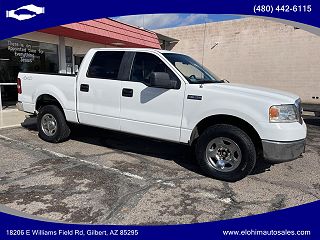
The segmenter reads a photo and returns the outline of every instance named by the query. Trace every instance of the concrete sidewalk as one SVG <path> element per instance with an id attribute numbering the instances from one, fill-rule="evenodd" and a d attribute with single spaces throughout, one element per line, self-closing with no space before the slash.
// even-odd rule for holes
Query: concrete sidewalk
<path id="1" fill-rule="evenodd" d="M 7 110 L 4 110 L 0 111 L 0 129 L 7 128 L 11 127 L 20 126 L 23 121 L 24 123 L 26 113 L 19 111 L 16 109 L 11 109 Z"/>

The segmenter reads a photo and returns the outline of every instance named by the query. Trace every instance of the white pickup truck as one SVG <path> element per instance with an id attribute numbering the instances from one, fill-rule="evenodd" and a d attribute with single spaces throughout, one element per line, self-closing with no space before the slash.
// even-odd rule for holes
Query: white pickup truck
<path id="1" fill-rule="evenodd" d="M 297 159 L 305 150 L 306 126 L 301 116 L 301 106 L 299 97 L 289 93 L 243 85 L 227 83 L 219 78 L 188 56 L 174 52 L 152 49 L 103 48 L 90 50 L 85 57 L 77 75 L 31 73 L 23 72 L 18 74 L 18 110 L 37 114 L 39 137 L 48 142 L 58 142 L 66 140 L 70 134 L 69 123 L 77 123 L 125 132 L 194 146 L 196 158 L 206 174 L 215 178 L 227 181 L 236 181 L 246 176 L 253 170 L 257 159 L 266 159 L 273 162 L 281 162 Z"/>

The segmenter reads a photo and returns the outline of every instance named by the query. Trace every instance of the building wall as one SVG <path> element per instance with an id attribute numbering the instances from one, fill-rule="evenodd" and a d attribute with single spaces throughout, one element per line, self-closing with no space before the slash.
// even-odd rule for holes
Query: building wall
<path id="1" fill-rule="evenodd" d="M 15 38 L 28 40 L 42 42 L 50 43 L 55 44 L 59 44 L 59 36 L 48 34 L 43 33 L 39 32 L 32 32 L 30 33 L 29 33 L 17 36 Z"/>
<path id="2" fill-rule="evenodd" d="M 190 55 L 222 78 L 224 78 L 234 83 L 244 83 L 268 87 L 293 92 L 301 96 L 304 102 L 309 102 L 320 103 L 320 100 L 314 100 L 311 96 L 320 96 L 320 37 L 300 29 L 284 24 L 257 18 L 246 18 L 229 21 L 219 22 L 165 29 L 156 30 L 161 34 L 181 40 L 171 50 Z"/>
<path id="3" fill-rule="evenodd" d="M 89 49 L 94 48 L 108 47 L 108 45 L 101 44 L 84 41 L 75 39 L 67 38 L 65 38 L 65 45 L 67 46 L 71 46 L 73 49 L 73 54 L 76 55 L 81 55 L 86 54 L 86 53 Z M 26 34 L 20 35 L 14 38 L 16 38 L 23 39 L 42 42 L 50 43 L 55 44 L 59 44 L 59 36 L 38 32 L 32 32 Z"/>
<path id="4" fill-rule="evenodd" d="M 65 45 L 67 46 L 71 46 L 73 49 L 73 54 L 76 55 L 82 55 L 88 53 L 86 52 L 92 48 L 95 48 L 108 47 L 108 45 L 106 45 L 95 43 L 85 41 L 74 39 L 69 38 L 65 38 Z"/>

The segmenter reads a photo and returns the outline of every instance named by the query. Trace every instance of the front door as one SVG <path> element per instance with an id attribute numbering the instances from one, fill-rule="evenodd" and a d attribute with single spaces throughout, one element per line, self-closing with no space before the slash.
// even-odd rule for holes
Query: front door
<path id="1" fill-rule="evenodd" d="M 174 141 L 180 141 L 180 130 L 183 108 L 184 90 L 185 86 L 184 83 L 179 80 L 174 72 L 157 56 L 151 53 L 137 52 L 134 58 L 129 79 L 129 81 L 122 81 L 121 102 L 121 130 L 123 131 L 156 138 Z M 172 80 L 178 80 L 180 84 L 179 89 L 169 89 L 150 87 L 150 76 L 152 72 L 167 72 Z"/>

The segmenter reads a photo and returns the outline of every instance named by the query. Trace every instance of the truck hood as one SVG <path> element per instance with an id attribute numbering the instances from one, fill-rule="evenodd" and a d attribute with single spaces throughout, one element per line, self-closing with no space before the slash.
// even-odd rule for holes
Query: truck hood
<path id="1" fill-rule="evenodd" d="M 265 98 L 275 103 L 282 104 L 292 104 L 300 97 L 296 95 L 288 92 L 273 89 L 242 84 L 222 83 L 220 84 L 214 84 L 215 85 L 219 88 L 223 89 L 227 91 L 232 91 L 236 93 L 241 94 L 242 93 L 246 95 L 250 95 L 254 97 L 258 97 Z M 212 86 L 213 84 L 204 84 L 207 86 L 211 85 Z"/>

